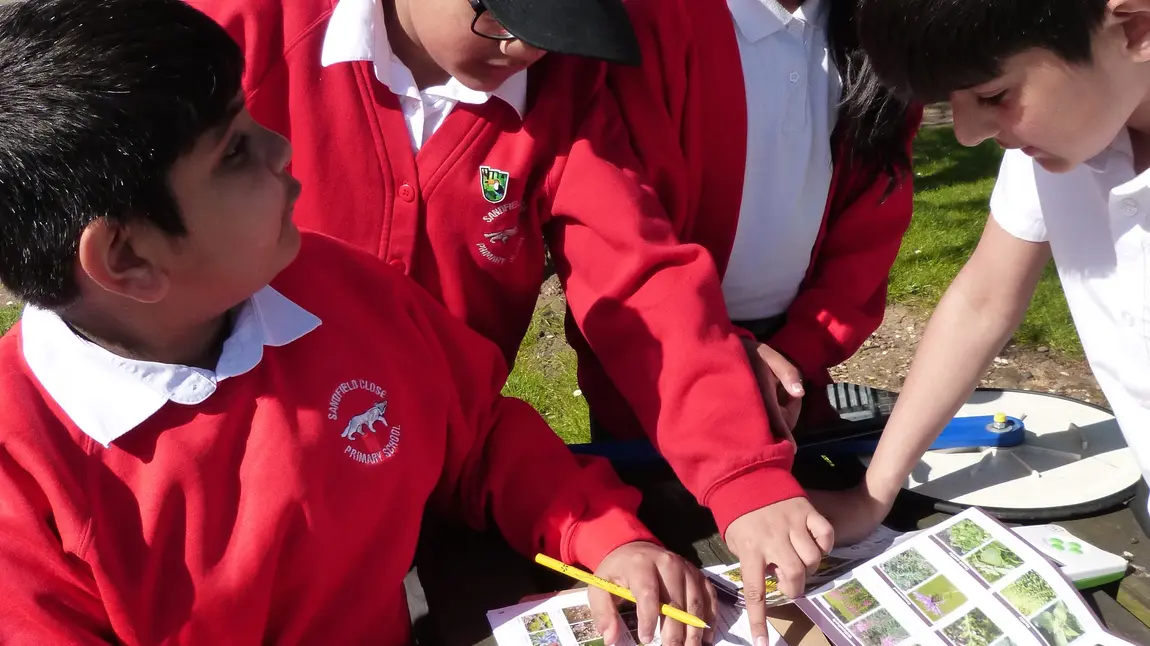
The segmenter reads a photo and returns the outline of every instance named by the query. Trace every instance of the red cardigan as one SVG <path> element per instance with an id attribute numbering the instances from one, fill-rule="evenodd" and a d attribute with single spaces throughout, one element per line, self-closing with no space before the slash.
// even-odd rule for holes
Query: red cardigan
<path id="1" fill-rule="evenodd" d="M 721 277 L 726 271 L 738 222 L 746 160 L 747 114 L 741 64 L 733 20 L 724 0 L 627 0 L 642 46 L 644 61 L 642 68 L 612 67 L 607 81 L 623 107 L 623 115 L 647 173 L 675 222 L 675 231 L 682 241 L 700 244 L 710 252 Z M 885 198 L 887 175 L 863 186 L 868 175 L 862 161 L 849 161 L 850 144 L 841 122 L 831 141 L 835 164 L 826 210 L 805 280 L 786 314 L 786 323 L 767 343 L 790 358 L 811 382 L 829 382 L 828 369 L 848 359 L 879 326 L 885 310 L 888 276 L 911 218 L 913 187 L 908 176 Z M 598 393 L 602 399 L 612 399 L 616 405 L 594 412 L 606 428 L 620 436 L 635 424 L 617 412 L 623 402 L 613 393 Z M 580 356 L 582 374 L 593 384 L 602 384 L 595 357 L 578 337 L 573 342 Z M 909 152 L 922 110 L 915 110 L 906 145 Z"/>
<path id="2" fill-rule="evenodd" d="M 548 56 L 530 69 L 526 113 L 523 121 L 502 101 L 456 106 L 439 130 L 414 155 L 397 98 L 374 77 L 370 62 L 320 66 L 320 51 L 334 0 L 195 0 L 191 2 L 225 26 L 246 52 L 245 92 L 255 119 L 291 138 L 295 153 L 292 170 L 305 186 L 296 208 L 298 223 L 346 240 L 402 268 L 459 318 L 498 344 L 510 364 L 527 329 L 542 282 L 545 246 L 552 252 L 575 322 L 603 363 L 603 378 L 618 384 L 626 403 L 691 492 L 713 511 L 722 529 L 737 516 L 803 492 L 789 472 L 794 453 L 772 437 L 756 384 L 735 331 L 726 316 L 720 284 L 709 256 L 700 245 L 680 243 L 657 197 L 637 180 L 643 171 L 631 148 L 615 99 L 605 88 L 605 65 L 571 57 Z M 492 203 L 482 191 L 482 166 L 506 173 Z"/>

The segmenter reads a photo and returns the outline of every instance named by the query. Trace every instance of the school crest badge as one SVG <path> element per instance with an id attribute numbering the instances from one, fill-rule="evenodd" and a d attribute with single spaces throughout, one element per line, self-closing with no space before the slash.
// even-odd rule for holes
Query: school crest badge
<path id="1" fill-rule="evenodd" d="M 507 188 L 509 181 L 509 173 L 489 166 L 480 166 L 480 176 L 482 193 L 485 200 L 491 203 L 499 203 L 503 201 L 507 194 Z"/>
<path id="2" fill-rule="evenodd" d="M 383 462 L 396 454 L 401 438 L 401 426 L 389 424 L 387 392 L 373 382 L 365 380 L 350 380 L 339 385 L 333 393 L 328 405 L 327 417 L 331 421 L 342 425 L 341 439 L 345 441 L 342 452 L 352 460 L 361 464 L 375 465 Z"/>

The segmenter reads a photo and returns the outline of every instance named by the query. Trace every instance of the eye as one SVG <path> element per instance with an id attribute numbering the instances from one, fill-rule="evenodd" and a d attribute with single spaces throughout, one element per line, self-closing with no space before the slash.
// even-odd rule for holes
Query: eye
<path id="1" fill-rule="evenodd" d="M 1000 106 L 1005 100 L 1008 93 L 1004 90 L 996 94 L 989 96 L 982 96 L 978 97 L 978 100 L 981 105 L 988 106 Z"/>
<path id="2" fill-rule="evenodd" d="M 237 134 L 229 145 L 223 156 L 223 162 L 233 163 L 241 161 L 247 156 L 249 148 L 249 137 L 244 134 Z"/>

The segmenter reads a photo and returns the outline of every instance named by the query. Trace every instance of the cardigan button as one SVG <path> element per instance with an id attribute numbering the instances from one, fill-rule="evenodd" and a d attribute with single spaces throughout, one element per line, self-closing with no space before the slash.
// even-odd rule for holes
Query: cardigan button
<path id="1" fill-rule="evenodd" d="M 410 184 L 404 183 L 399 189 L 399 195 L 402 200 L 409 203 L 414 201 L 415 195 L 415 190 Z"/>

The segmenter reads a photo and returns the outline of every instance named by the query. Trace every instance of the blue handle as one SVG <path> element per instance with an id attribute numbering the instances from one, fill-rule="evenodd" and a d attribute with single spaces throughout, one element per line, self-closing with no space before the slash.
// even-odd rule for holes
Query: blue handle
<path id="1" fill-rule="evenodd" d="M 962 449 L 985 447 L 1007 448 L 1019 445 L 1024 441 L 1025 427 L 1021 419 L 1007 416 L 1006 429 L 996 430 L 992 428 L 993 416 L 956 417 L 945 428 L 929 450 Z M 569 445 L 569 449 L 576 455 L 592 455 L 606 458 L 615 463 L 642 464 L 663 461 L 661 457 L 648 440 L 623 440 Z M 873 454 L 880 440 L 876 437 L 872 439 L 848 440 L 811 446 L 811 450 L 841 454 L 866 455 Z"/>
<path id="2" fill-rule="evenodd" d="M 1025 437 L 1025 426 L 1019 418 L 1007 417 L 1004 429 L 996 429 L 992 427 L 994 420 L 993 416 L 958 417 L 951 421 L 928 450 L 967 449 L 986 447 L 1008 448 L 1021 445 Z M 825 450 L 856 455 L 871 455 L 876 450 L 879 440 L 875 439 L 851 440 L 829 444 L 819 448 Z"/>

